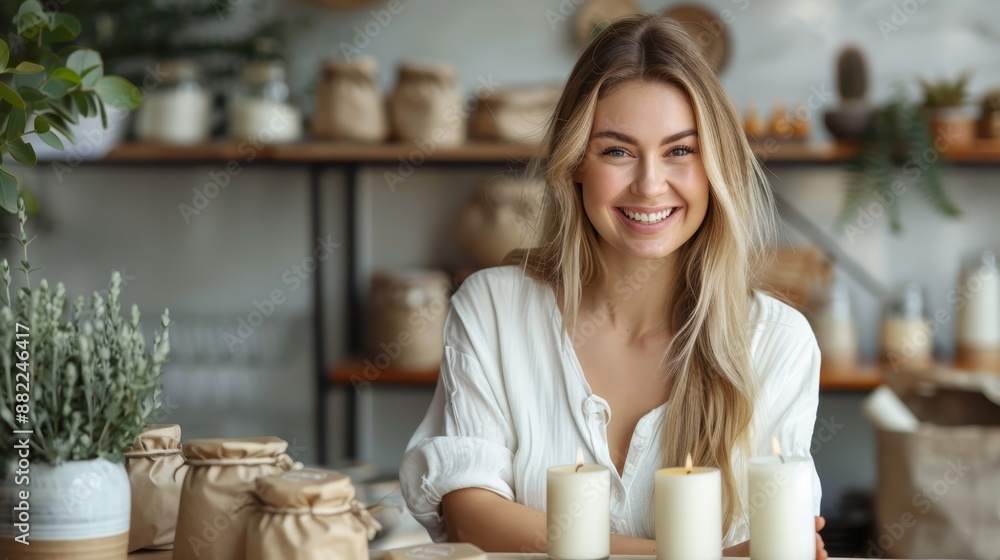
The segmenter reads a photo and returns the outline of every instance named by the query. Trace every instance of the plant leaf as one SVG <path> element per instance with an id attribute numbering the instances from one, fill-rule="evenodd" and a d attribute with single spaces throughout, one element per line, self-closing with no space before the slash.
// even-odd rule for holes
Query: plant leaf
<path id="1" fill-rule="evenodd" d="M 64 151 L 65 147 L 59 137 L 53 132 L 49 131 L 42 133 L 38 133 L 38 137 L 45 143 L 55 149 L 60 151 Z"/>
<path id="2" fill-rule="evenodd" d="M 84 117 L 88 117 L 89 107 L 86 95 L 81 91 L 78 90 L 71 92 L 70 97 L 77 111 Z"/>
<path id="3" fill-rule="evenodd" d="M 44 67 L 40 65 L 31 62 L 23 61 L 13 68 L 7 68 L 1 71 L 0 74 L 36 74 L 44 71 Z"/>
<path id="4" fill-rule="evenodd" d="M 64 12 L 55 12 L 50 14 L 50 23 L 47 29 L 41 30 L 41 38 L 42 42 L 47 44 L 68 42 L 74 40 L 80 33 L 82 29 L 80 22 L 75 16 Z"/>
<path id="5" fill-rule="evenodd" d="M 34 119 L 33 124 L 34 130 L 39 134 L 44 133 L 49 131 L 51 127 L 49 122 L 44 116 L 38 115 Z"/>
<path id="6" fill-rule="evenodd" d="M 103 76 L 98 81 L 94 88 L 102 101 L 114 107 L 125 110 L 132 110 L 137 108 L 141 104 L 142 96 L 139 90 L 132 84 L 123 78 L 116 76 Z"/>
<path id="7" fill-rule="evenodd" d="M 28 144 L 21 138 L 9 140 L 7 147 L 8 151 L 13 158 L 20 163 L 32 166 L 37 163 L 37 157 L 32 146 Z"/>
<path id="8" fill-rule="evenodd" d="M 82 79 L 83 87 L 88 88 L 93 88 L 104 73 L 104 65 L 101 55 L 96 51 L 89 49 L 79 49 L 70 54 L 66 61 L 66 67 L 77 73 Z"/>
<path id="9" fill-rule="evenodd" d="M 37 0 L 26 0 L 21 5 L 13 20 L 17 28 L 17 32 L 27 38 L 34 38 L 41 29 L 50 26 L 52 20 Z"/>
<path id="10" fill-rule="evenodd" d="M 13 108 L 8 116 L 6 130 L 6 138 L 10 139 L 19 137 L 23 133 L 26 119 L 25 111 L 17 108 Z"/>
<path id="11" fill-rule="evenodd" d="M 17 213 L 17 179 L 0 167 L 0 207 L 11 213 Z"/>
<path id="12" fill-rule="evenodd" d="M 39 90 L 51 99 L 60 99 L 73 89 L 81 85 L 82 81 L 79 75 L 75 72 L 67 68 L 56 68 L 51 75 L 41 86 Z"/>
<path id="13" fill-rule="evenodd" d="M 6 101 L 18 109 L 25 110 L 25 103 L 21 96 L 9 86 L 1 81 L 0 82 L 0 99 Z"/>
<path id="14" fill-rule="evenodd" d="M 0 39 L 0 70 L 5 70 L 9 61 L 10 52 L 10 48 L 4 39 Z"/>

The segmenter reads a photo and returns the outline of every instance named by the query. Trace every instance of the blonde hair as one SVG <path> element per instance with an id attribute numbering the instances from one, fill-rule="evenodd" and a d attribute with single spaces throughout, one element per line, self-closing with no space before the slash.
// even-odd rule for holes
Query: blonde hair
<path id="1" fill-rule="evenodd" d="M 703 222 L 696 234 L 677 250 L 672 302 L 664 312 L 674 335 L 659 365 L 674 383 L 665 422 L 664 466 L 682 465 L 689 451 L 697 465 L 719 467 L 723 479 L 724 536 L 744 513 L 741 486 L 745 484 L 745 459 L 749 457 L 754 406 L 758 390 L 750 349 L 749 322 L 758 275 L 767 258 L 775 224 L 773 199 L 762 171 L 744 134 L 741 118 L 727 96 L 710 65 L 678 22 L 658 15 L 634 15 L 613 22 L 586 47 L 571 72 L 546 133 L 541 155 L 529 166 L 529 173 L 543 173 L 546 182 L 545 223 L 538 248 L 513 252 L 506 261 L 521 265 L 525 273 L 558 289 L 566 329 L 576 328 L 583 287 L 599 280 L 608 272 L 598 244 L 598 235 L 584 212 L 581 190 L 571 176 L 583 159 L 589 140 L 597 101 L 625 82 L 638 81 L 672 84 L 686 93 L 694 111 L 702 159 L 710 187 L 709 205 Z"/>

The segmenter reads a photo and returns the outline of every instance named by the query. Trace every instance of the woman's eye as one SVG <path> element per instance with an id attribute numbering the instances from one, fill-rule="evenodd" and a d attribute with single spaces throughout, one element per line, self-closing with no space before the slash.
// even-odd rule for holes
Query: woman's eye
<path id="1" fill-rule="evenodd" d="M 668 154 L 676 157 L 688 155 L 694 153 L 693 149 L 687 146 L 678 146 L 671 149 Z"/>
<path id="2" fill-rule="evenodd" d="M 628 152 L 622 148 L 616 147 L 606 148 L 602 153 L 604 155 L 609 155 L 616 158 L 622 157 L 626 157 L 628 154 Z"/>

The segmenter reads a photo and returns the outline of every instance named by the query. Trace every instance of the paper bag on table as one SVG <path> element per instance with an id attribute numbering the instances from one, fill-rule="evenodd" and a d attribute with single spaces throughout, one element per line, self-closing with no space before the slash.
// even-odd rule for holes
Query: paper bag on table
<path id="1" fill-rule="evenodd" d="M 129 536 L 129 552 L 144 548 L 159 549 L 170 549 L 173 545 L 182 484 L 187 472 L 187 468 L 181 446 L 181 428 L 175 424 L 153 424 L 145 426 L 132 448 L 124 454 L 131 490 L 131 518 Z"/>
<path id="2" fill-rule="evenodd" d="M 279 475 L 257 478 L 255 496 L 257 504 L 250 515 L 247 532 L 247 560 L 324 560 L 330 558 L 367 560 L 369 542 L 381 527 L 355 498 L 355 490 L 349 477 L 343 474 L 311 469 L 304 469 Z"/>
<path id="3" fill-rule="evenodd" d="M 258 477 L 277 474 L 302 467 L 286 454 L 287 442 L 277 437 L 234 439 L 202 439 L 188 441 L 183 447 L 189 468 L 183 484 L 179 509 L 173 560 L 246 560 L 246 527 L 252 503 L 251 492 Z"/>
<path id="4" fill-rule="evenodd" d="M 920 423 L 915 429 L 896 431 L 877 427 L 878 475 L 876 498 L 877 538 L 869 542 L 868 557 L 911 558 L 965 558 L 1000 560 L 1000 394 L 997 376 L 992 374 L 971 374 L 959 371 L 940 369 L 931 372 L 891 374 L 887 383 Z"/>

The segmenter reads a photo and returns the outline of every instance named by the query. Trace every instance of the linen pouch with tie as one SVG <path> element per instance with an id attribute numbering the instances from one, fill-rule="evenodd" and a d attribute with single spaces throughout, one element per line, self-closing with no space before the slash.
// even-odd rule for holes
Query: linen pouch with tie
<path id="1" fill-rule="evenodd" d="M 181 445 L 181 428 L 175 424 L 147 424 L 130 450 L 124 454 L 131 488 L 131 516 L 129 536 L 129 552 L 144 548 L 164 550 L 173 547 L 181 490 L 187 468 Z"/>
<path id="2" fill-rule="evenodd" d="M 311 469 L 305 469 L 257 479 L 255 495 L 257 504 L 253 509 L 247 528 L 247 560 L 324 560 L 330 558 L 368 559 L 368 544 L 381 527 L 364 507 L 355 498 L 355 490 L 349 477 L 343 474 Z"/>
<path id="3" fill-rule="evenodd" d="M 173 560 L 246 560 L 246 528 L 250 512 L 249 506 L 253 503 L 251 492 L 258 477 L 278 474 L 302 467 L 286 454 L 287 441 L 276 437 L 234 439 L 206 439 L 192 440 L 184 444 L 184 453 L 188 460 L 189 470 L 184 480 L 179 509 Z"/>

